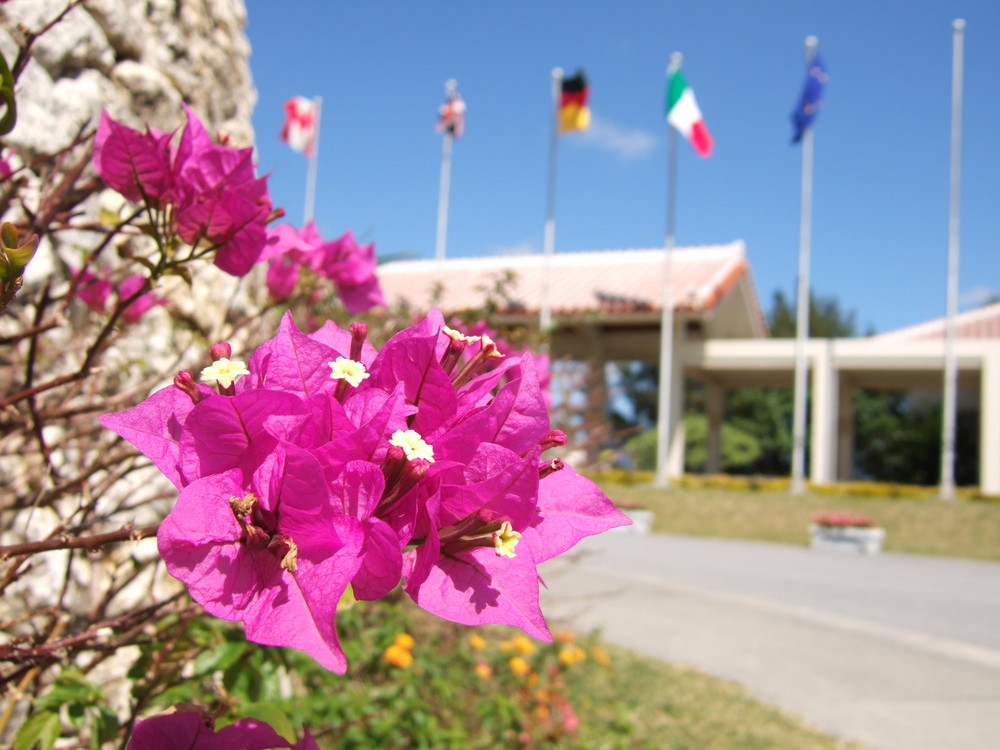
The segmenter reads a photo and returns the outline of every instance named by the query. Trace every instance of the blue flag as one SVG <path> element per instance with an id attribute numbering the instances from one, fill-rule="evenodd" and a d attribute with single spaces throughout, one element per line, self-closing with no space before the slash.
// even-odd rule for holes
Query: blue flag
<path id="1" fill-rule="evenodd" d="M 792 114 L 794 132 L 792 142 L 797 144 L 802 138 L 804 133 L 812 124 L 820 109 L 823 91 L 829 76 L 826 67 L 817 53 L 807 69 L 807 75 L 798 106 Z"/>

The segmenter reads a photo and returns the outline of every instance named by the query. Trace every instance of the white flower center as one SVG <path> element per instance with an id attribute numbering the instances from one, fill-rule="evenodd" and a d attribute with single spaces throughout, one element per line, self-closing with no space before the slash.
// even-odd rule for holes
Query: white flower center
<path id="1" fill-rule="evenodd" d="M 239 360 L 231 360 L 227 358 L 222 358 L 217 360 L 209 367 L 204 368 L 201 372 L 200 377 L 202 381 L 209 382 L 214 381 L 220 384 L 224 388 L 228 388 L 237 380 L 241 377 L 250 374 L 244 362 Z"/>
<path id="2" fill-rule="evenodd" d="M 522 536 L 519 532 L 514 531 L 510 522 L 505 521 L 499 530 L 493 533 L 495 549 L 498 556 L 513 558 L 516 557 L 515 549 Z"/>
<path id="3" fill-rule="evenodd" d="M 365 365 L 359 362 L 340 356 L 333 362 L 328 363 L 331 368 L 331 379 L 338 380 L 344 380 L 353 387 L 358 387 L 363 380 L 370 377 L 370 373 L 367 372 Z"/>
<path id="4" fill-rule="evenodd" d="M 461 332 L 444 325 L 441 331 L 453 340 L 457 342 L 463 342 L 468 345 L 480 341 L 481 337 L 462 334 Z"/>
<path id="5" fill-rule="evenodd" d="M 407 460 L 424 459 L 432 463 L 434 462 L 433 447 L 423 440 L 419 433 L 413 430 L 397 430 L 393 434 L 389 444 L 395 446 L 402 448 L 406 456 Z"/>
<path id="6" fill-rule="evenodd" d="M 482 348 L 486 355 L 487 358 L 496 359 L 501 359 L 506 356 L 497 350 L 495 342 L 487 335 L 482 335 Z"/>

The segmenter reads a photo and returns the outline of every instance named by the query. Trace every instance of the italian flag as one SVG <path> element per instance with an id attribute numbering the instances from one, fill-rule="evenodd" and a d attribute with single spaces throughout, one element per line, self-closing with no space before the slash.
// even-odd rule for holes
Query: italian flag
<path id="1" fill-rule="evenodd" d="M 698 155 L 704 158 L 711 154 L 714 142 L 706 126 L 692 90 L 679 68 L 672 71 L 668 79 L 666 114 L 667 122 L 689 141 Z"/>

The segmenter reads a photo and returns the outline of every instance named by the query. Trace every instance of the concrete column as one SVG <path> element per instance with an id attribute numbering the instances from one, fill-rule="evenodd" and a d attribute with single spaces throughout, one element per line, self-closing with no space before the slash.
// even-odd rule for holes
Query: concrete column
<path id="1" fill-rule="evenodd" d="M 853 399 L 853 389 L 838 372 L 839 385 L 838 408 L 837 472 L 836 479 L 843 481 L 850 481 L 853 477 L 855 450 L 855 411 Z"/>
<path id="2" fill-rule="evenodd" d="M 838 421 L 838 374 L 835 369 L 832 354 L 833 340 L 828 339 L 814 341 L 814 355 L 810 368 L 812 375 L 812 401 L 810 433 L 811 446 L 810 459 L 810 480 L 815 484 L 828 484 L 834 481 L 835 476 Z"/>
<path id="3" fill-rule="evenodd" d="M 983 494 L 989 496 L 1000 496 L 1000 353 L 994 351 L 983 357 L 981 373 L 980 424 L 980 489 Z"/>
<path id="4" fill-rule="evenodd" d="M 598 460 L 601 446 L 605 443 L 610 431 L 606 410 L 608 395 L 606 383 L 606 367 L 607 361 L 602 330 L 596 326 L 588 326 L 584 332 L 586 343 L 588 373 L 586 387 L 586 405 L 584 409 L 584 417 L 587 436 L 585 448 L 588 464 L 594 464 Z"/>
<path id="5" fill-rule="evenodd" d="M 725 391 L 717 382 L 709 382 L 706 387 L 706 406 L 708 426 L 707 437 L 707 457 L 705 470 L 707 474 L 715 474 L 720 473 L 722 464 L 722 426 L 724 418 L 724 401 Z"/>

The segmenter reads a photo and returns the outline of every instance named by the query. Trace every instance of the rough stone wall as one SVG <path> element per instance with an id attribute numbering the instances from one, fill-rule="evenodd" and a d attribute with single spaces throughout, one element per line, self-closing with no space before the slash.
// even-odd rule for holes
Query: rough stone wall
<path id="1" fill-rule="evenodd" d="M 0 49 L 12 67 L 25 32 L 39 32 L 68 9 L 64 17 L 35 39 L 28 64 L 16 82 L 17 127 L 2 139 L 14 167 L 28 163 L 32 156 L 53 153 L 68 145 L 81 133 L 95 128 L 104 108 L 117 120 L 138 128 L 148 125 L 169 132 L 185 122 L 181 102 L 189 104 L 211 133 L 225 133 L 234 147 L 253 145 L 251 114 L 258 98 L 249 67 L 250 46 L 245 32 L 247 13 L 244 0 L 1 0 L 0 5 Z M 93 233 L 68 230 L 44 238 L 24 277 L 26 288 L 58 273 L 57 254 L 65 266 L 79 267 L 81 259 L 95 241 Z M 175 279 L 163 279 L 157 291 L 171 298 L 177 310 L 217 309 L 221 298 L 243 304 L 246 295 L 231 300 L 238 281 L 211 266 L 201 272 L 207 282 L 192 292 L 174 296 Z M 78 206 L 92 220 L 99 216 L 101 195 L 92 195 Z M 38 178 L 28 172 L 25 204 L 33 208 L 39 187 Z"/>
<path id="2" fill-rule="evenodd" d="M 70 6 L 64 18 L 33 43 L 30 60 L 16 84 L 17 128 L 1 139 L 15 168 L 71 144 L 80 132 L 95 128 L 102 110 L 135 127 L 152 126 L 169 132 L 183 123 L 182 101 L 189 103 L 211 132 L 225 132 L 237 146 L 252 145 L 251 113 L 257 99 L 249 68 L 250 46 L 245 34 L 246 8 L 241 0 L 0 0 L 0 49 L 12 66 L 25 31 L 39 31 Z M 226 310 L 249 304 L 238 280 L 205 263 L 192 290 L 176 277 L 162 279 L 155 290 L 170 300 L 170 308 L 157 307 L 126 330 L 103 358 L 102 366 L 121 380 L 120 390 L 134 390 L 153 373 L 165 373 L 161 388 L 179 368 L 195 368 L 205 355 L 204 341 L 175 320 L 200 313 L 204 323 L 222 326 Z M 157 558 L 154 538 L 95 556 L 75 555 L 71 582 L 59 604 L 65 618 L 80 621 L 135 561 Z M 77 267 L 96 241 L 94 232 L 64 230 L 46 235 L 25 274 L 25 286 L 14 304 L 25 306 L 37 287 L 54 280 L 54 295 L 66 292 L 69 267 Z M 0 598 L 0 621 L 10 621 L 50 605 L 52 592 L 66 576 L 68 553 L 61 551 L 37 556 L 28 572 Z M 172 488 L 156 469 L 142 469 L 127 477 L 107 499 L 115 507 L 126 498 L 140 509 L 103 518 L 107 528 L 158 522 L 167 511 L 163 500 L 144 506 L 141 501 L 170 494 Z M 0 544 L 45 538 L 84 503 L 74 490 L 50 506 L 8 514 L 0 526 Z M 49 376 L 74 370 L 82 360 L 79 343 L 89 311 L 79 303 L 68 308 L 68 323 L 52 332 L 40 348 L 47 353 Z M 152 600 L 162 601 L 179 588 L 157 565 L 129 584 L 115 600 L 113 613 L 126 612 Z M 130 703 L 129 683 L 121 677 L 137 656 L 137 648 L 128 646 L 90 675 L 105 688 L 111 706 L 123 717 Z M 19 455 L 0 454 L 0 494 L 27 483 L 17 479 L 25 469 Z M 44 178 L 23 171 L 25 206 L 33 207 Z M 18 700 L 13 720 L 0 735 L 0 745 L 8 746 L 30 703 Z M 22 330 L 24 319 L 9 313 L 0 317 L 0 336 Z M 92 219 L 100 214 L 101 194 L 86 197 L 77 208 Z M 70 450 L 52 458 L 61 467 L 74 465 L 82 459 Z M 101 257 L 102 264 L 114 265 L 120 259 L 110 250 Z M 17 202 L 3 219 L 22 217 Z M 49 438 L 57 440 L 65 429 L 57 424 Z M 222 340 L 214 327 L 207 340 Z"/>
<path id="3" fill-rule="evenodd" d="M 182 101 L 189 103 L 211 131 L 227 132 L 235 145 L 252 145 L 251 113 L 257 99 L 249 67 L 250 46 L 245 33 L 246 7 L 241 0 L 77 0 L 63 19 L 35 41 L 31 59 L 17 85 L 18 125 L 4 141 L 25 153 L 43 153 L 67 145 L 83 127 L 95 125 L 102 109 L 107 108 L 114 117 L 138 127 L 145 123 L 169 131 L 183 122 Z M 11 65 L 17 52 L 16 38 L 21 28 L 37 32 L 69 6 L 71 0 L 10 0 L 0 5 L 0 48 Z"/>

